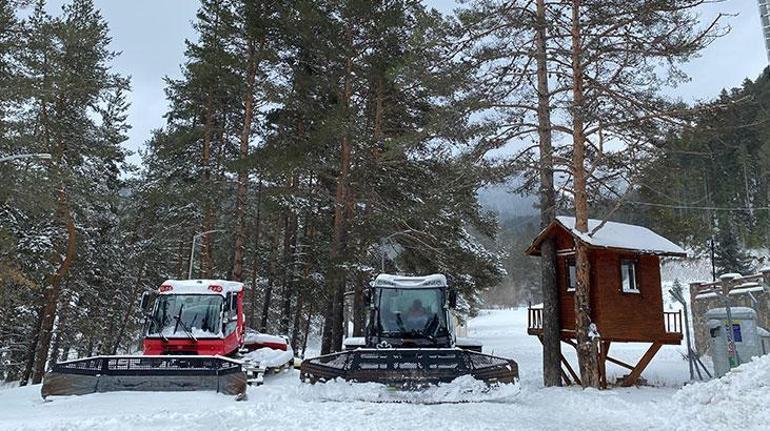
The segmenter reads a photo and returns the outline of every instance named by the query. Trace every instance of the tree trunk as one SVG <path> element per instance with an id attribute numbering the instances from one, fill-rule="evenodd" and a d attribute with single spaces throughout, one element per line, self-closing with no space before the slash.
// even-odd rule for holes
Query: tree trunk
<path id="1" fill-rule="evenodd" d="M 243 262 L 245 238 L 245 218 L 248 178 L 249 171 L 247 166 L 249 149 L 249 139 L 252 125 L 254 90 L 256 75 L 255 47 L 253 41 L 248 48 L 248 66 L 244 99 L 244 120 L 240 138 L 240 146 L 239 150 L 240 156 L 238 170 L 238 185 L 236 199 L 236 219 L 233 266 L 232 271 L 232 280 L 241 281 L 243 269 Z"/>
<path id="2" fill-rule="evenodd" d="M 214 221 L 214 210 L 211 201 L 210 193 L 211 181 L 211 150 L 213 127 L 213 101 L 210 93 L 207 99 L 202 153 L 201 162 L 203 171 L 204 197 L 204 219 L 202 229 L 203 232 L 207 232 L 213 229 Z M 201 250 L 199 278 L 209 278 L 212 263 L 212 259 L 211 255 L 213 246 L 210 234 L 205 234 L 201 240 Z"/>
<path id="3" fill-rule="evenodd" d="M 384 102 L 384 79 L 380 75 L 377 80 L 376 92 L 375 109 L 374 124 L 373 137 L 376 145 L 374 146 L 373 151 L 376 158 L 379 154 L 379 145 L 383 135 L 383 130 L 382 123 L 383 125 Z"/>
<path id="4" fill-rule="evenodd" d="M 267 332 L 267 327 L 269 316 L 269 312 L 272 299 L 272 292 L 273 288 L 272 283 L 272 278 L 270 278 L 265 289 L 262 311 L 259 328 L 259 332 Z"/>
<path id="5" fill-rule="evenodd" d="M 176 273 L 180 279 L 186 279 L 188 274 L 187 273 L 188 267 L 185 263 L 189 264 L 189 261 L 185 260 L 190 257 L 190 252 L 186 250 L 186 246 L 190 243 L 184 239 L 180 239 L 177 258 Z"/>
<path id="6" fill-rule="evenodd" d="M 145 269 L 145 264 L 140 265 L 141 270 L 138 275 L 137 279 L 132 288 L 129 298 L 129 302 L 126 307 L 126 311 L 122 319 L 120 327 L 116 335 L 113 346 L 111 347 L 110 351 L 112 355 L 116 355 L 123 338 L 125 336 L 126 330 L 137 305 L 138 305 L 136 300 L 140 295 Z M 139 310 L 143 312 L 145 310 Z"/>
<path id="7" fill-rule="evenodd" d="M 301 349 L 303 358 L 306 350 L 310 332 L 310 328 L 312 317 L 315 311 L 315 309 L 312 302 L 311 302 L 308 310 L 307 315 L 304 326 L 303 338 L 302 343 Z"/>
<path id="8" fill-rule="evenodd" d="M 278 235 L 275 231 L 271 237 L 271 246 L 268 267 L 268 281 L 265 292 L 260 326 L 260 332 L 266 332 L 269 318 L 269 313 L 272 300 L 273 287 L 275 280 L 276 272 L 275 268 L 276 254 L 276 250 L 278 246 Z"/>
<path id="9" fill-rule="evenodd" d="M 322 353 L 336 352 L 342 350 L 344 293 L 346 278 L 341 270 L 347 225 L 346 215 L 348 200 L 348 186 L 352 147 L 350 141 L 348 127 L 346 123 L 340 145 L 340 170 L 337 178 L 335 198 L 333 231 L 330 249 L 330 268 L 327 280 L 330 285 L 332 293 L 331 298 L 331 306 L 328 313 L 324 331 L 327 336 L 326 326 L 329 326 L 328 335 L 327 351 L 322 351 Z M 348 57 L 342 95 L 343 108 L 347 113 L 352 91 L 352 58 Z"/>
<path id="10" fill-rule="evenodd" d="M 590 303 L 590 266 L 588 254 L 588 249 L 584 243 L 576 240 L 576 286 L 574 294 L 575 298 L 576 330 L 577 353 L 581 376 L 581 382 L 584 387 L 600 387 L 600 382 L 597 339 L 593 337 Z"/>
<path id="11" fill-rule="evenodd" d="M 63 185 L 59 192 L 59 216 L 67 231 L 66 244 L 66 252 L 55 273 L 49 278 L 49 285 L 45 293 L 44 303 L 41 311 L 42 315 L 38 344 L 35 354 L 35 362 L 32 383 L 37 384 L 41 382 L 44 375 L 50 347 L 53 327 L 56 317 L 58 303 L 63 279 L 67 274 L 76 256 L 77 248 L 77 233 L 74 220 L 69 207 L 68 196 Z"/>
<path id="12" fill-rule="evenodd" d="M 60 302 L 58 306 L 60 311 L 59 312 L 57 329 L 53 338 L 51 349 L 51 357 L 50 359 L 51 363 L 55 363 L 59 361 L 59 351 L 64 332 L 63 330 L 66 324 L 69 312 L 68 301 L 67 295 L 61 295 Z M 66 293 L 68 286 L 64 288 Z"/>
<path id="13" fill-rule="evenodd" d="M 553 174 L 553 158 L 552 133 L 546 47 L 547 35 L 547 26 L 545 14 L 545 0 L 537 0 L 536 15 L 536 48 L 538 103 L 538 125 L 540 160 L 540 204 L 541 228 L 544 229 L 553 222 L 556 211 L 556 203 Z M 543 301 L 543 377 L 545 386 L 561 386 L 561 332 L 559 296 L 556 275 L 556 255 L 555 242 L 551 237 L 541 243 L 541 286 Z"/>
<path id="14" fill-rule="evenodd" d="M 326 292 L 327 298 L 325 299 L 323 304 L 324 310 L 323 314 L 324 320 L 321 335 L 321 354 L 326 354 L 332 351 L 331 344 L 332 346 L 332 330 L 334 314 L 332 310 L 333 292 L 329 292 L 327 287 Z"/>
<path id="15" fill-rule="evenodd" d="M 584 108 L 584 100 L 582 60 L 582 47 L 580 21 L 580 0 L 573 0 L 571 33 L 572 39 L 573 107 L 573 158 L 576 229 L 581 232 L 588 233 L 588 211 L 585 161 Z M 598 359 L 598 348 L 591 330 L 590 289 L 590 264 L 586 244 L 575 238 L 576 256 L 576 286 L 574 296 L 576 323 L 576 336 L 578 360 L 581 376 L 581 382 L 584 387 L 600 387 Z"/>
<path id="16" fill-rule="evenodd" d="M 302 310 L 304 306 L 304 295 L 300 293 L 297 297 L 297 302 L 293 318 L 293 322 L 290 341 L 290 344 L 294 352 L 298 351 L 298 346 L 300 331 L 300 326 L 302 314 Z"/>
<path id="17" fill-rule="evenodd" d="M 291 317 L 291 303 L 293 298 L 295 277 L 294 269 L 294 258 L 297 242 L 297 216 L 287 210 L 284 220 L 284 233 L 283 256 L 284 265 L 283 272 L 283 284 L 282 299 L 281 316 L 279 330 L 280 334 L 288 334 L 289 324 Z"/>
<path id="18" fill-rule="evenodd" d="M 27 353 L 25 359 L 24 369 L 20 378 L 20 386 L 26 386 L 31 378 L 33 373 L 35 354 L 39 338 L 40 328 L 42 320 L 42 314 L 38 314 L 31 339 L 27 349 Z"/>
<path id="19" fill-rule="evenodd" d="M 257 303 L 258 271 L 259 261 L 259 251 L 261 223 L 261 204 L 262 182 L 259 178 L 257 185 L 257 192 L 256 213 L 254 225 L 254 255 L 252 273 L 252 285 L 250 297 L 251 298 L 249 322 L 249 327 L 254 328 L 256 327 Z"/>
<path id="20" fill-rule="evenodd" d="M 84 356 L 86 357 L 93 356 L 94 348 L 94 340 L 92 335 L 89 339 L 86 349 L 86 353 Z"/>
<path id="21" fill-rule="evenodd" d="M 365 304 L 364 299 L 364 291 L 366 280 L 366 276 L 362 274 L 358 277 L 354 286 L 353 309 L 353 337 L 361 337 L 365 335 L 366 315 L 366 308 L 368 304 Z"/>

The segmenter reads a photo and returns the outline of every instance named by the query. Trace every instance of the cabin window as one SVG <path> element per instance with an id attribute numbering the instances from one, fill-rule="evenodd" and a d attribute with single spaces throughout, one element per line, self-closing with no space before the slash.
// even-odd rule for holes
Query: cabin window
<path id="1" fill-rule="evenodd" d="M 576 264 L 574 259 L 567 260 L 567 282 L 568 280 L 567 287 L 567 292 L 571 292 L 575 291 L 576 285 Z"/>
<path id="2" fill-rule="evenodd" d="M 625 260 L 621 260 L 621 281 L 622 291 L 625 293 L 639 293 L 636 277 L 636 263 L 631 260 L 627 260 L 623 259 Z"/>

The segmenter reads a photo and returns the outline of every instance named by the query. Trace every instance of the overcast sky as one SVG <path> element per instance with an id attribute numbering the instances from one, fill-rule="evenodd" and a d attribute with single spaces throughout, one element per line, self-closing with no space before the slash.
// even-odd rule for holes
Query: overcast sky
<path id="1" fill-rule="evenodd" d="M 113 65 L 118 72 L 131 76 L 132 91 L 129 121 L 132 126 L 126 148 L 135 152 L 148 139 L 151 130 L 163 126 L 166 107 L 163 76 L 180 77 L 180 65 L 184 60 L 184 40 L 196 38 L 191 26 L 199 2 L 192 0 L 96 0 L 96 4 L 109 23 L 113 49 L 122 52 Z M 746 78 L 755 79 L 767 64 L 756 0 L 727 0 L 721 3 L 709 4 L 702 7 L 702 17 L 704 24 L 720 12 L 733 14 L 725 20 L 731 26 L 731 32 L 708 47 L 700 57 L 684 67 L 691 78 L 690 82 L 674 90 L 676 95 L 688 101 L 710 99 L 717 95 L 721 89 L 738 85 Z M 455 7 L 454 0 L 424 0 L 427 4 L 449 14 Z M 51 13 L 57 13 L 64 0 L 52 0 L 49 4 Z M 130 160 L 139 163 L 139 158 L 135 155 Z"/>

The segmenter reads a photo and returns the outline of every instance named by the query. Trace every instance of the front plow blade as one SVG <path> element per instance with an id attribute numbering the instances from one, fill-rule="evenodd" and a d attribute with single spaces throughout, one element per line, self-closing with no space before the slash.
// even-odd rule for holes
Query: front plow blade
<path id="1" fill-rule="evenodd" d="M 231 395 L 245 394 L 247 381 L 240 362 L 228 358 L 216 356 L 151 356 L 100 356 L 58 363 L 44 377 L 41 393 L 44 398 L 51 395 L 79 395 L 98 392 L 123 391 L 186 391 L 209 390 Z"/>
<path id="2" fill-rule="evenodd" d="M 359 349 L 350 351 L 344 351 L 302 361 L 300 377 L 303 381 L 311 383 L 324 382 L 337 378 L 359 382 L 373 382 L 406 387 L 418 387 L 423 385 L 450 382 L 463 375 L 470 375 L 479 380 L 489 383 L 513 383 L 518 377 L 518 367 L 515 361 L 472 351 L 460 349 Z"/>

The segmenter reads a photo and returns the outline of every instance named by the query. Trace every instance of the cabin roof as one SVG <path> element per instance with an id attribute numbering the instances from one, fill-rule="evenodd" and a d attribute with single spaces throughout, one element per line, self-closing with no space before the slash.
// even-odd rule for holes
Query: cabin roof
<path id="1" fill-rule="evenodd" d="M 529 255 L 540 255 L 539 246 L 543 239 L 553 234 L 555 228 L 565 229 L 573 238 L 579 239 L 592 248 L 615 249 L 625 251 L 630 251 L 642 254 L 685 257 L 687 253 L 679 246 L 645 227 L 609 221 L 591 236 L 590 233 L 603 222 L 595 219 L 588 219 L 588 233 L 581 232 L 575 229 L 575 217 L 559 216 L 552 223 L 537 235 L 525 253 Z"/>

